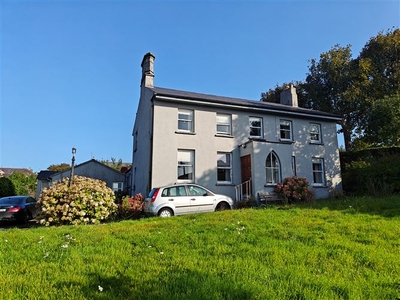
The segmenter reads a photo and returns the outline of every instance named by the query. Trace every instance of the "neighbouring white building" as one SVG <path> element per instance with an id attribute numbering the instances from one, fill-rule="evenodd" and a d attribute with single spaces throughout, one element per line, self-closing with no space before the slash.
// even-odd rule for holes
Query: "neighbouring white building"
<path id="1" fill-rule="evenodd" d="M 142 61 L 142 71 L 141 92 L 133 132 L 133 155 L 130 194 L 140 193 L 146 195 L 154 187 L 183 182 L 193 182 L 204 186 L 215 192 L 228 195 L 235 199 L 241 198 L 245 194 L 256 198 L 259 192 L 272 192 L 277 184 L 287 177 L 296 175 L 307 179 L 317 198 L 327 198 L 332 190 L 341 191 L 341 177 L 336 125 L 340 117 L 327 113 L 298 107 L 296 90 L 292 85 L 282 92 L 280 104 L 218 96 L 164 88 L 154 87 L 154 55 L 147 52 Z"/>

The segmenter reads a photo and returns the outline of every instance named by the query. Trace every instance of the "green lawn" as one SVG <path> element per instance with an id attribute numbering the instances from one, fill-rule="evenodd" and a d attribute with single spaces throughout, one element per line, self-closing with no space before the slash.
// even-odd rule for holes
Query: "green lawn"
<path id="1" fill-rule="evenodd" d="M 125 221 L 92 226 L 69 226 L 48 228 L 12 229 L 0 231 L 0 299 L 400 299 L 400 195 L 383 199 L 367 198 L 352 198 L 317 202 L 311 205 L 295 206 L 287 208 L 246 209 L 169 218 L 147 218 L 135 221 Z"/>

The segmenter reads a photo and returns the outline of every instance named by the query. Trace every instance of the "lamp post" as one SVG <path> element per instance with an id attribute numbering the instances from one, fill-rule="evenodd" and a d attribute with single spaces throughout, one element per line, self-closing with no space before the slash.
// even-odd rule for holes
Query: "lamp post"
<path id="1" fill-rule="evenodd" d="M 76 148 L 74 146 L 72 149 L 72 157 L 71 172 L 69 180 L 69 187 L 73 182 L 74 170 L 75 156 L 76 152 Z"/>

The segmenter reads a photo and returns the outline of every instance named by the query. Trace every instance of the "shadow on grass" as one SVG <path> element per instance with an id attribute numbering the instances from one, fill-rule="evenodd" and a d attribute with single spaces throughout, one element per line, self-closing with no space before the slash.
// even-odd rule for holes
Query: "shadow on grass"
<path id="1" fill-rule="evenodd" d="M 387 218 L 392 218 L 400 216 L 400 195 L 392 195 L 394 196 L 382 197 L 348 197 L 336 199 L 332 199 L 316 200 L 312 203 L 302 204 L 298 204 L 294 206 L 300 208 L 313 209 L 325 209 L 341 211 L 344 213 L 352 214 L 356 214 L 360 213 L 364 214 L 375 215 Z"/>
<path id="2" fill-rule="evenodd" d="M 101 300 L 116 299 L 198 299 L 250 299 L 254 296 L 251 290 L 244 287 L 235 286 L 232 279 L 227 273 L 222 276 L 212 275 L 205 271 L 203 272 L 180 268 L 173 270 L 169 269 L 161 272 L 153 279 L 145 281 L 141 280 L 136 280 L 121 273 L 111 276 L 89 273 L 87 276 L 92 283 L 88 285 L 84 285 L 80 283 L 74 282 L 75 287 L 80 289 L 85 299 L 97 299 Z M 59 284 L 57 288 L 60 290 L 71 287 L 71 282 L 65 282 Z"/>

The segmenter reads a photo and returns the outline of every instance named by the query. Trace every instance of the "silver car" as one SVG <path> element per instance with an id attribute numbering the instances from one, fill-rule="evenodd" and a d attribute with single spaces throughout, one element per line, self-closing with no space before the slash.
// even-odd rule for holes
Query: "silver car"
<path id="1" fill-rule="evenodd" d="M 234 202 L 230 197 L 213 193 L 207 189 L 197 184 L 177 184 L 163 187 L 153 188 L 145 200 L 144 211 L 147 215 L 151 215 L 165 217 L 194 213 L 207 212 L 230 209 L 234 207 Z"/>

